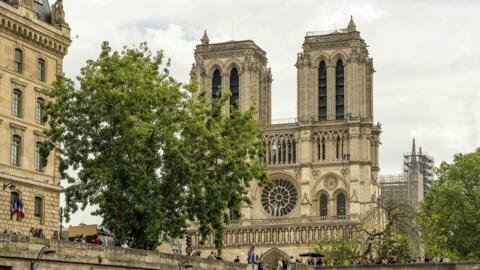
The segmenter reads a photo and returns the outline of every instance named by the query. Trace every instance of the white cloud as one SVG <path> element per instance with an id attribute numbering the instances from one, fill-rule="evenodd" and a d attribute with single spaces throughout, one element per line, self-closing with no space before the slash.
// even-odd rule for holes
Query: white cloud
<path id="1" fill-rule="evenodd" d="M 351 14 L 367 43 L 375 64 L 374 95 L 376 120 L 383 124 L 382 143 L 380 156 L 382 173 L 396 173 L 400 171 L 402 153 L 409 151 L 412 137 L 416 137 L 418 143 L 438 161 L 451 160 L 454 153 L 471 151 L 480 145 L 480 97 L 477 93 L 480 89 L 480 50 L 477 33 L 480 28 L 480 19 L 476 14 L 480 7 L 480 1 L 379 1 L 257 0 L 232 1 L 144 0 L 133 1 L 121 0 L 84 0 L 65 2 L 67 19 L 72 29 L 72 36 L 80 35 L 74 40 L 64 64 L 67 75 L 75 76 L 88 58 L 96 58 L 102 41 L 107 39 L 117 50 L 124 45 L 134 45 L 147 40 L 154 50 L 163 49 L 168 57 L 172 57 L 172 75 L 181 80 L 187 80 L 193 57 L 193 50 L 205 28 L 208 32 L 212 43 L 233 39 L 251 39 L 266 51 L 273 74 L 272 105 L 274 118 L 296 118 L 296 72 L 294 64 L 306 31 L 331 29 L 345 27 Z M 99 221 L 81 213 L 74 216 L 73 223 Z"/>

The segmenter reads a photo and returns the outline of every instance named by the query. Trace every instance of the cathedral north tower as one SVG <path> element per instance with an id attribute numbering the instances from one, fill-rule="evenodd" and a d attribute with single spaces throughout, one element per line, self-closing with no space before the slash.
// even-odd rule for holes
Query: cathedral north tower
<path id="1" fill-rule="evenodd" d="M 199 85 L 200 92 L 205 91 L 209 99 L 216 99 L 223 95 L 229 90 L 231 93 L 230 101 L 223 110 L 227 115 L 231 106 L 235 106 L 244 111 L 254 106 L 257 112 L 256 120 L 263 124 L 269 124 L 271 121 L 271 88 L 272 78 L 270 69 L 267 66 L 267 62 L 266 52 L 250 40 L 236 41 L 231 41 L 219 43 L 210 43 L 206 30 L 201 40 L 201 44 L 197 45 L 195 51 L 195 62 L 192 68 L 191 77 L 195 77 Z"/>

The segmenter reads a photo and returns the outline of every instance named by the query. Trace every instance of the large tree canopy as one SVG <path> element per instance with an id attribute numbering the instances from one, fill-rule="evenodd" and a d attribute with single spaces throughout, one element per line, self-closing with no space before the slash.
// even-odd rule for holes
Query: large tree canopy
<path id="1" fill-rule="evenodd" d="M 453 163 L 449 164 L 444 162 L 437 171 L 438 179 L 429 190 L 421 207 L 420 216 L 420 224 L 422 228 L 422 237 L 425 243 L 427 252 L 433 255 L 448 255 L 456 259 L 480 259 L 480 148 L 472 153 L 455 155 Z"/>
<path id="2" fill-rule="evenodd" d="M 229 219 L 224 214 L 229 207 L 238 210 L 242 202 L 248 202 L 247 193 L 248 183 L 254 179 L 264 183 L 266 177 L 265 170 L 259 161 L 262 154 L 262 133 L 253 119 L 254 109 L 246 112 L 236 111 L 229 116 L 221 115 L 217 113 L 225 103 L 228 95 L 211 106 L 202 93 L 197 99 L 188 98 L 195 89 L 195 84 L 184 87 L 170 76 L 162 52 L 152 53 L 144 43 L 137 48 L 124 48 L 121 52 L 115 51 L 105 41 L 98 60 L 89 60 L 78 77 L 78 90 L 73 80 L 60 76 L 51 89 L 44 90 L 46 94 L 57 102 L 47 104 L 47 112 L 51 129 L 47 133 L 49 139 L 45 144 L 45 152 L 51 151 L 54 146 L 61 146 L 60 167 L 61 177 L 69 182 L 65 189 L 66 199 L 66 216 L 89 204 L 96 205 L 98 209 L 94 214 L 103 217 L 103 225 L 113 229 L 118 243 L 132 237 L 138 248 L 154 249 L 158 244 L 160 232 L 165 232 L 171 236 L 182 236 L 189 221 L 199 222 L 202 235 L 216 234 L 219 250 L 224 225 Z"/>

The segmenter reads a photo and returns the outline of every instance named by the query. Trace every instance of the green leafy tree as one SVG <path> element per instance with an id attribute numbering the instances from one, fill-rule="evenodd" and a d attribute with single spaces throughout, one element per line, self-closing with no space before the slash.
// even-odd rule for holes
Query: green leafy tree
<path id="1" fill-rule="evenodd" d="M 389 201 L 385 202 L 379 201 L 376 207 L 372 208 L 365 216 L 363 220 L 363 231 L 366 236 L 366 247 L 361 256 L 364 257 L 375 254 L 381 258 L 390 258 L 394 257 L 401 261 L 406 257 L 411 256 L 411 242 L 418 238 L 418 231 L 415 224 L 416 213 L 410 206 L 398 203 L 394 201 Z M 376 221 L 380 215 L 384 220 L 381 227 L 370 225 L 380 223 Z"/>
<path id="2" fill-rule="evenodd" d="M 406 236 L 401 234 L 395 233 L 388 231 L 379 237 L 374 244 L 375 248 L 374 248 L 376 252 L 378 257 L 384 259 L 395 258 L 396 262 L 405 262 L 406 257 L 410 257 L 411 253 L 410 244 Z"/>
<path id="3" fill-rule="evenodd" d="M 441 255 L 448 256 L 452 259 L 460 259 L 464 260 L 475 259 L 480 260 L 480 148 L 474 152 L 466 154 L 458 154 L 454 156 L 454 160 L 451 164 L 443 162 L 436 172 L 438 179 L 432 186 L 427 193 L 421 208 L 419 220 L 422 230 L 422 238 L 425 244 L 426 252 L 432 255 Z"/>
<path id="4" fill-rule="evenodd" d="M 344 239 L 338 239 L 325 244 L 318 242 L 314 242 L 311 246 L 313 251 L 324 255 L 323 260 L 325 260 L 326 264 L 343 265 L 351 265 L 352 261 L 358 259 L 360 256 L 360 248 L 358 243 Z"/>
<path id="5" fill-rule="evenodd" d="M 195 84 L 185 88 L 171 77 L 162 52 L 152 53 L 144 42 L 137 48 L 125 48 L 120 52 L 114 51 L 105 41 L 98 59 L 88 61 L 77 78 L 79 86 L 77 90 L 73 80 L 60 76 L 51 89 L 44 90 L 46 94 L 57 102 L 47 104 L 46 110 L 51 129 L 46 132 L 49 139 L 44 145 L 42 153 L 46 156 L 56 145 L 60 150 L 60 172 L 63 179 L 67 180 L 65 214 L 68 220 L 70 214 L 90 204 L 98 207 L 94 214 L 103 217 L 103 224 L 114 231 L 118 243 L 130 238 L 134 240 L 137 248 L 152 249 L 158 245 L 160 231 L 175 237 L 183 235 L 189 221 L 199 221 L 202 234 L 206 236 L 213 231 L 221 238 L 223 226 L 228 220 L 223 213 L 230 207 L 237 209 L 242 202 L 247 201 L 246 187 L 252 179 L 265 180 L 265 172 L 259 161 L 262 151 L 259 142 L 262 136 L 253 119 L 253 111 L 233 113 L 231 117 L 222 116 L 214 117 L 212 112 L 223 106 L 224 99 L 210 107 L 204 98 L 192 100 L 188 97 L 195 88 Z"/>

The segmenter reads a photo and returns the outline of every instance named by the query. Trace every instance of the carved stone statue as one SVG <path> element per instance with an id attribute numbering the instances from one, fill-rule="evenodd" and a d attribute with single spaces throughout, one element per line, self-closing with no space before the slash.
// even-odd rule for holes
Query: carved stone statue
<path id="1" fill-rule="evenodd" d="M 66 25 L 64 8 L 63 5 L 63 0 L 57 0 L 55 4 L 52 5 L 52 24 L 57 25 Z"/>

